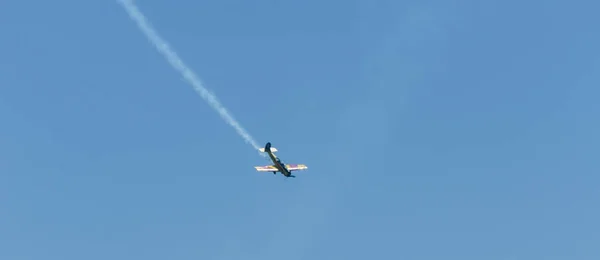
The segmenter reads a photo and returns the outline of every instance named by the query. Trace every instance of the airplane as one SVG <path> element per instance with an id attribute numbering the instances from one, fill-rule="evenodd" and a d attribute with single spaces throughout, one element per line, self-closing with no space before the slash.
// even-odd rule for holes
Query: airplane
<path id="1" fill-rule="evenodd" d="M 273 172 L 273 174 L 280 172 L 286 177 L 296 178 L 297 177 L 291 174 L 292 171 L 305 170 L 307 169 L 307 166 L 303 164 L 285 164 L 277 157 L 273 154 L 278 151 L 276 148 L 272 147 L 270 142 L 267 142 L 264 148 L 260 148 L 260 152 L 266 152 L 274 164 L 266 166 L 255 166 L 256 170 L 260 172 Z"/>

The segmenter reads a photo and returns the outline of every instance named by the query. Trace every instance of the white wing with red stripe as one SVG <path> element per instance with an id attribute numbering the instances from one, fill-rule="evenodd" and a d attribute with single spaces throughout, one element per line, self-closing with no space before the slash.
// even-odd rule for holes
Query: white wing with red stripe
<path id="1" fill-rule="evenodd" d="M 289 171 L 293 171 L 306 170 L 308 167 L 306 165 L 302 164 L 286 164 L 285 166 Z M 273 165 L 268 165 L 266 166 L 255 166 L 255 169 L 260 172 L 278 172 L 279 170 Z"/>
<path id="2" fill-rule="evenodd" d="M 269 166 L 255 166 L 255 169 L 260 172 L 271 172 L 278 171 L 278 169 L 276 167 L 272 165 L 267 165 Z"/>
<path id="3" fill-rule="evenodd" d="M 306 165 L 302 164 L 286 164 L 285 167 L 290 171 L 306 170 L 308 167 Z"/>

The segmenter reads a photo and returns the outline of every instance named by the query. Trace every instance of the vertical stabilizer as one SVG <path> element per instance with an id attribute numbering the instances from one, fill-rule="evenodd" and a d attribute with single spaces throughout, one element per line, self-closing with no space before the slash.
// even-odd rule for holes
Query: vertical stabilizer
<path id="1" fill-rule="evenodd" d="M 274 147 L 272 147 L 270 142 L 268 142 L 265 146 L 264 148 L 260 148 L 259 151 L 262 152 L 268 152 L 266 153 L 270 152 L 273 153 L 279 151 Z"/>

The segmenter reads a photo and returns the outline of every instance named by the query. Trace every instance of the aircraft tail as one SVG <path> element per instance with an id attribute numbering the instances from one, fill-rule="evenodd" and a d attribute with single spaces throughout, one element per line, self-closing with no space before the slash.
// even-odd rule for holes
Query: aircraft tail
<path id="1" fill-rule="evenodd" d="M 260 148 L 259 151 L 262 152 L 267 152 L 265 153 L 274 152 L 272 153 L 277 152 L 277 149 L 273 147 L 271 147 L 271 143 L 269 141 L 265 146 L 264 148 Z"/>

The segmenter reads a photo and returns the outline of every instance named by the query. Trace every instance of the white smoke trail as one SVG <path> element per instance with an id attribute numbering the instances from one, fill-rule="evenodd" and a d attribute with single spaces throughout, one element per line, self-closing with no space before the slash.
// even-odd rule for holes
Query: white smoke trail
<path id="1" fill-rule="evenodd" d="M 192 70 L 188 68 L 173 50 L 172 51 L 167 42 L 161 38 L 158 34 L 152 27 L 146 18 L 132 1 L 133 0 L 117 0 L 122 5 L 129 15 L 131 19 L 135 21 L 138 27 L 145 35 L 148 39 L 166 59 L 171 64 L 173 68 L 179 71 L 183 76 L 209 105 L 218 112 L 223 119 L 230 125 L 235 128 L 237 132 L 245 141 L 253 146 L 257 151 L 260 147 L 256 141 L 251 137 L 220 103 L 215 96 L 202 86 L 201 80 L 196 76 Z M 264 152 L 259 154 L 264 156 Z"/>

